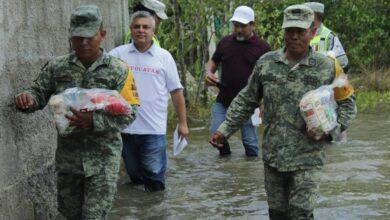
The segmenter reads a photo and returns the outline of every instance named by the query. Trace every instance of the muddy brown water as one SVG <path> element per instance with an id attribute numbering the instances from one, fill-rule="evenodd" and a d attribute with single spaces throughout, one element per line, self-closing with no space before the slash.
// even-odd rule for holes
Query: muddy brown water
<path id="1" fill-rule="evenodd" d="M 268 219 L 268 209 L 264 187 L 263 165 L 261 158 L 249 159 L 244 156 L 244 150 L 238 135 L 231 137 L 232 155 L 226 158 L 220 158 L 217 153 L 208 143 L 208 125 L 201 126 L 194 123 L 191 127 L 189 140 L 190 144 L 182 153 L 175 157 L 172 156 L 171 135 L 168 139 L 169 144 L 168 150 L 169 158 L 166 184 L 167 188 L 165 192 L 159 193 L 146 193 L 139 187 L 131 185 L 126 175 L 122 172 L 118 187 L 118 195 L 108 219 Z M 327 158 L 327 163 L 324 167 L 317 206 L 315 210 L 315 218 L 323 220 L 348 219 L 390 219 L 390 114 L 384 113 L 375 114 L 360 114 L 348 132 L 349 141 L 345 143 L 338 143 L 326 148 Z"/>

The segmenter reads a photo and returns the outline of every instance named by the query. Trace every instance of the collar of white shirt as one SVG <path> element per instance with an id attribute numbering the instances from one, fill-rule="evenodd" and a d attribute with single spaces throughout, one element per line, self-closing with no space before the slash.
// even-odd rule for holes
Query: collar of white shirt
<path id="1" fill-rule="evenodd" d="M 151 55 L 152 56 L 154 56 L 156 52 L 156 46 L 152 41 L 152 44 L 150 48 L 146 51 L 143 53 L 147 53 Z M 139 52 L 137 48 L 135 46 L 133 42 L 130 45 L 129 52 L 132 53 L 136 52 L 137 53 L 142 53 L 140 52 Z"/>

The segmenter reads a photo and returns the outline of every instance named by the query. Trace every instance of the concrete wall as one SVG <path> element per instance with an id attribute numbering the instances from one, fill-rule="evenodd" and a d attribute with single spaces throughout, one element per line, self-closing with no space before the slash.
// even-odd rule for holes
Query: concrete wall
<path id="1" fill-rule="evenodd" d="M 56 135 L 54 123 L 47 109 L 30 114 L 21 113 L 15 110 L 13 97 L 22 87 L 29 86 L 43 65 L 53 57 L 69 52 L 68 34 L 70 11 L 79 5 L 90 3 L 98 5 L 101 9 L 105 26 L 108 32 L 103 47 L 108 50 L 119 44 L 128 25 L 127 0 L 97 0 L 93 1 L 81 0 L 0 0 L 0 219 L 53 219 L 57 215 L 56 206 L 56 184 L 54 162 L 54 158 L 56 146 Z"/>

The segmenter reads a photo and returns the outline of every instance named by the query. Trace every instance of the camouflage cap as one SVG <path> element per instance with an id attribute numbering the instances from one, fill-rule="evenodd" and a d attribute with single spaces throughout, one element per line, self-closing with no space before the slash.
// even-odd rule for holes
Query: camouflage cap
<path id="1" fill-rule="evenodd" d="M 303 4 L 305 5 L 312 9 L 315 13 L 319 13 L 323 14 L 324 12 L 324 4 L 317 2 L 308 2 Z"/>
<path id="2" fill-rule="evenodd" d="M 284 17 L 283 21 L 282 28 L 296 27 L 305 29 L 309 28 L 314 20 L 314 12 L 308 7 L 304 5 L 300 4 L 296 5 L 294 5 L 287 7 L 284 11 Z"/>
<path id="3" fill-rule="evenodd" d="M 100 11 L 98 7 L 94 5 L 84 5 L 78 7 L 72 11 L 71 15 L 70 24 L 70 33 L 71 37 L 77 36 L 80 37 L 91 37 L 95 36 L 99 29 L 102 23 L 102 17 Z"/>
<path id="4" fill-rule="evenodd" d="M 157 0 L 143 0 L 142 3 L 142 5 L 151 10 L 155 12 L 157 16 L 161 19 L 168 19 L 168 17 L 165 12 L 165 4 Z"/>

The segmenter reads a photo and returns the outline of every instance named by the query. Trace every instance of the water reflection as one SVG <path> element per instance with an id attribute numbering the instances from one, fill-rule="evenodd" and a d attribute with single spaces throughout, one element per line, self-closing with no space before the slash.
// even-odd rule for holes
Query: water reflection
<path id="1" fill-rule="evenodd" d="M 200 218 L 223 219 L 268 219 L 266 198 L 263 181 L 263 166 L 260 158 L 246 158 L 239 137 L 235 136 L 231 138 L 232 156 L 225 158 L 220 158 L 215 150 L 207 143 L 208 138 L 207 127 L 191 130 L 190 145 L 178 157 L 173 157 L 171 147 L 169 147 L 169 160 L 167 176 L 167 190 L 163 193 L 144 193 L 141 187 L 129 185 L 127 176 L 122 174 L 118 187 L 118 196 L 109 219 L 196 219 Z M 316 219 L 390 219 L 390 154 L 389 150 L 390 140 L 389 134 L 390 122 L 390 116 L 385 114 L 368 114 L 359 116 L 348 133 L 350 141 L 345 143 L 335 144 L 327 148 L 327 163 L 325 167 L 320 188 L 320 195 L 315 213 Z"/>

